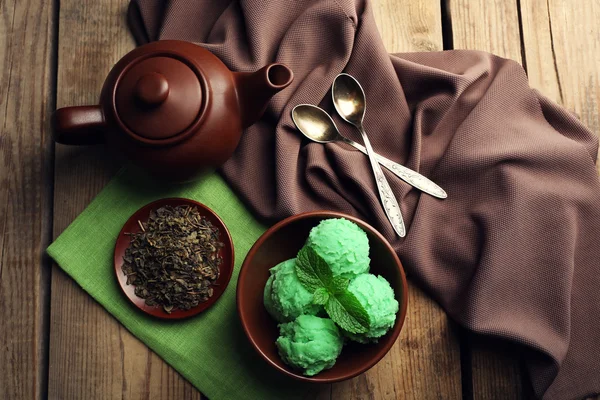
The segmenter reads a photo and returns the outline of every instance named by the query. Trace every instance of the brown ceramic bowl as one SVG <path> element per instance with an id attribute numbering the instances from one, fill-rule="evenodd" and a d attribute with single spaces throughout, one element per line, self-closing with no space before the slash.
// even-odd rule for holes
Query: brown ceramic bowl
<path id="1" fill-rule="evenodd" d="M 237 304 L 242 326 L 251 343 L 261 356 L 271 365 L 285 374 L 302 381 L 321 383 L 332 383 L 352 378 L 368 370 L 384 357 L 393 345 L 399 334 L 405 318 L 407 306 L 407 283 L 401 262 L 386 239 L 370 225 L 354 217 L 340 213 L 328 211 L 317 211 L 296 215 L 279 222 L 264 233 L 251 248 L 241 268 L 238 280 L 237 295 Z M 390 282 L 400 306 L 395 325 L 378 343 L 365 345 L 351 342 L 345 345 L 339 358 L 333 367 L 312 377 L 305 376 L 283 363 L 278 354 L 275 342 L 279 334 L 276 321 L 270 317 L 263 305 L 263 290 L 269 275 L 269 269 L 281 262 L 295 257 L 307 239 L 310 230 L 323 220 L 331 218 L 345 218 L 358 224 L 367 234 L 370 246 L 371 273 L 382 276 Z"/>
<path id="2" fill-rule="evenodd" d="M 206 206 L 193 200 L 181 198 L 164 198 L 148 204 L 137 211 L 130 217 L 123 227 L 116 241 L 114 256 L 114 264 L 117 279 L 124 294 L 136 307 L 145 313 L 159 318 L 172 320 L 183 319 L 196 315 L 208 308 L 216 302 L 226 289 L 232 275 L 234 262 L 234 251 L 232 238 L 226 226 L 216 213 Z M 165 312 L 162 307 L 145 305 L 145 300 L 135 295 L 135 285 L 127 285 L 127 279 L 122 270 L 124 254 L 130 243 L 130 237 L 125 233 L 137 233 L 141 230 L 138 221 L 146 222 L 151 210 L 159 208 L 166 205 L 173 206 L 187 205 L 196 207 L 203 216 L 219 230 L 219 239 L 224 245 L 217 254 L 222 258 L 219 277 L 213 287 L 213 296 L 197 306 L 188 310 L 173 310 L 170 314 Z"/>

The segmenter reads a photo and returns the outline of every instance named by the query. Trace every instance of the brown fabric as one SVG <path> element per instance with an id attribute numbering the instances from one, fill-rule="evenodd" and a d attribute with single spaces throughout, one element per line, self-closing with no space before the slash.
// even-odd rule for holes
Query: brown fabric
<path id="1" fill-rule="evenodd" d="M 547 399 L 573 399 L 600 392 L 600 272 L 598 265 L 600 258 L 600 186 L 595 165 L 599 141 L 575 117 L 529 88 L 524 70 L 515 62 L 477 51 L 457 51 L 387 55 L 378 33 L 368 0 L 193 1 L 137 0 L 130 9 L 130 20 L 138 40 L 179 39 L 193 41 L 217 54 L 233 71 L 252 71 L 272 61 L 287 63 L 295 73 L 295 82 L 273 99 L 263 119 L 246 131 L 235 155 L 221 168 L 224 176 L 258 217 L 275 220 L 312 209 L 331 209 L 349 213 L 369 221 L 394 244 L 411 278 L 423 286 L 454 320 L 472 330 L 521 343 L 536 394 Z M 364 125 L 376 151 L 431 178 L 448 192 L 450 198 L 442 201 L 420 193 L 386 172 L 409 227 L 405 240 L 396 239 L 381 207 L 366 156 L 344 145 L 308 143 L 295 129 L 289 113 L 296 103 L 319 104 L 335 115 L 328 96 L 334 77 L 343 70 L 355 76 L 364 85 L 368 106 Z M 344 134 L 361 143 L 358 133 L 336 117 L 336 122 Z"/>

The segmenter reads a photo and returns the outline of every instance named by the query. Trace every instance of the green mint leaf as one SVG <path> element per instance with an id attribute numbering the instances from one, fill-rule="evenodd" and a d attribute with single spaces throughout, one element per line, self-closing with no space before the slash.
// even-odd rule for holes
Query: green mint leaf
<path id="1" fill-rule="evenodd" d="M 297 276 L 302 285 L 310 292 L 313 293 L 318 289 L 323 287 L 318 279 L 309 268 L 305 268 L 305 264 L 301 264 L 298 260 L 296 263 L 295 270 Z"/>
<path id="2" fill-rule="evenodd" d="M 337 277 L 333 277 L 331 284 L 331 291 L 335 294 L 340 293 L 346 290 L 349 284 L 349 280 L 340 276 L 335 276 Z"/>
<path id="3" fill-rule="evenodd" d="M 318 288 L 329 288 L 331 284 L 332 278 L 331 270 L 325 260 L 321 257 L 309 246 L 304 246 L 298 254 L 296 264 L 296 273 L 303 286 L 313 294 Z"/>
<path id="4" fill-rule="evenodd" d="M 318 289 L 324 287 L 318 276 L 314 270 L 308 258 L 307 251 L 303 247 L 297 255 L 295 270 L 297 277 L 301 283 L 309 292 L 314 293 Z"/>
<path id="5" fill-rule="evenodd" d="M 332 273 L 331 269 L 325 260 L 311 247 L 305 246 L 308 259 L 317 275 L 325 288 L 330 288 L 332 279 Z"/>
<path id="6" fill-rule="evenodd" d="M 321 305 L 325 305 L 326 304 L 328 300 L 330 295 L 326 288 L 319 288 L 314 292 L 313 297 L 313 304 Z"/>
<path id="7" fill-rule="evenodd" d="M 335 295 L 330 295 L 328 301 L 325 305 L 325 309 L 330 318 L 341 328 L 351 333 L 367 333 L 370 327 L 370 320 L 367 312 L 355 296 L 350 292 L 346 290 Z"/>

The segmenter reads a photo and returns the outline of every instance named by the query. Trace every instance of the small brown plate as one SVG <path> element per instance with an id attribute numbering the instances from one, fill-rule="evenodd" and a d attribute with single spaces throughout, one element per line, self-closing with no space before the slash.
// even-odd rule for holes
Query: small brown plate
<path id="1" fill-rule="evenodd" d="M 120 286 L 126 297 L 138 308 L 145 313 L 159 318 L 175 320 L 191 317 L 207 309 L 216 302 L 226 289 L 232 275 L 234 262 L 234 251 L 232 238 L 226 226 L 216 213 L 206 206 L 193 200 L 181 198 L 165 198 L 148 204 L 137 211 L 130 217 L 123 227 L 117 238 L 114 255 L 114 263 L 116 275 Z M 122 270 L 124 253 L 130 244 L 130 237 L 125 233 L 138 233 L 141 229 L 137 221 L 146 222 L 151 210 L 168 205 L 173 207 L 184 205 L 195 206 L 203 216 L 219 230 L 219 239 L 224 245 L 217 254 L 222 258 L 219 277 L 213 287 L 213 296 L 197 306 L 188 310 L 173 310 L 169 315 L 159 306 L 147 306 L 144 300 L 134 294 L 135 285 L 127 285 L 127 279 Z"/>

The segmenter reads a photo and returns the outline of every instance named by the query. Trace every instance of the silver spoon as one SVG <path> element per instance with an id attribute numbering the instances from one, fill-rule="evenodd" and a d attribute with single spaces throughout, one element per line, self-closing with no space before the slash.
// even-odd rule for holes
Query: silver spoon
<path id="1" fill-rule="evenodd" d="M 355 148 L 361 152 L 367 154 L 365 147 L 347 138 L 340 133 L 335 124 L 327 112 L 319 107 L 308 104 L 301 104 L 294 107 L 292 111 L 292 118 L 296 126 L 304 136 L 313 141 L 320 143 L 327 143 L 339 141 L 343 142 Z M 428 194 L 441 199 L 447 198 L 447 193 L 439 186 L 421 174 L 376 153 L 375 156 L 380 165 L 385 167 L 401 179 L 412 186 Z"/>
<path id="2" fill-rule="evenodd" d="M 335 78 L 332 88 L 332 92 L 333 102 L 337 112 L 343 119 L 356 127 L 361 134 L 370 162 L 375 178 L 381 201 L 385 212 L 393 228 L 400 237 L 404 237 L 406 233 L 406 229 L 399 205 L 396 198 L 375 157 L 374 152 L 362 124 L 365 112 L 366 105 L 366 101 L 363 89 L 358 82 L 351 76 L 347 74 L 340 74 Z"/>

